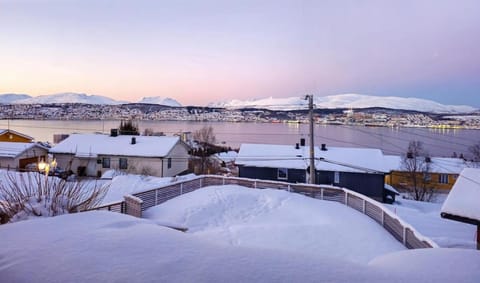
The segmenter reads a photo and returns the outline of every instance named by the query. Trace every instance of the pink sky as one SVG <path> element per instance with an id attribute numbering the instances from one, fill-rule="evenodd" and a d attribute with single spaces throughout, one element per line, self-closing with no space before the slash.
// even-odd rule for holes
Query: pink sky
<path id="1" fill-rule="evenodd" d="M 425 98 L 448 104 L 465 104 L 480 106 L 478 97 L 480 89 L 480 16 L 480 1 L 438 1 L 434 0 L 400 1 L 176 1 L 159 1 L 35 0 L 0 0 L 0 93 L 26 93 L 34 96 L 63 92 L 78 92 L 108 96 L 120 100 L 137 101 L 146 96 L 172 97 L 185 105 L 202 105 L 221 100 L 296 96 L 312 93 L 319 96 L 343 93 L 354 93 Z"/>

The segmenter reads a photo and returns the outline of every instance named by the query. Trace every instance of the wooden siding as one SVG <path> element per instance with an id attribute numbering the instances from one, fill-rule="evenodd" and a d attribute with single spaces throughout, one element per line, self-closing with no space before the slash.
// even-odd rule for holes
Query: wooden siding
<path id="1" fill-rule="evenodd" d="M 447 190 L 445 191 L 451 190 L 457 179 L 460 174 L 446 173 L 430 173 L 430 180 L 428 183 L 428 185 L 435 189 L 442 190 Z M 409 186 L 411 183 L 408 176 L 409 172 L 399 171 L 392 171 L 391 173 L 385 176 L 385 183 L 390 185 L 396 188 L 401 189 L 402 187 Z M 448 183 L 440 183 L 440 175 L 448 175 Z M 423 176 L 423 173 L 417 173 L 418 180 L 422 180 Z"/>

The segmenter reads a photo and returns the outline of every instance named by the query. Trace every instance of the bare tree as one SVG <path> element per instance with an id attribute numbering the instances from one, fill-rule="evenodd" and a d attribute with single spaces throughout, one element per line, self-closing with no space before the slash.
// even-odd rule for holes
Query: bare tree
<path id="1" fill-rule="evenodd" d="M 477 143 L 469 147 L 469 150 L 472 155 L 472 161 L 476 163 L 480 163 L 480 142 Z"/>
<path id="2" fill-rule="evenodd" d="M 55 177 L 51 177 L 43 175 L 37 172 L 31 172 L 21 173 L 10 171 L 6 175 L 0 184 L 0 214 L 2 223 L 10 222 L 19 220 L 34 216 L 54 216 L 67 213 L 72 213 L 87 210 L 95 207 L 100 204 L 108 189 L 108 186 L 87 186 L 87 183 L 74 181 L 68 181 Z"/>
<path id="3" fill-rule="evenodd" d="M 200 129 L 194 132 L 193 136 L 194 140 L 203 145 L 214 145 L 216 142 L 216 137 L 212 126 L 205 126 Z"/>
<path id="4" fill-rule="evenodd" d="M 421 141 L 410 141 L 407 152 L 403 157 L 402 162 L 402 167 L 407 173 L 406 177 L 407 183 L 403 187 L 413 199 L 420 201 L 430 201 L 433 195 L 434 190 L 430 183 L 430 170 L 431 160 L 429 155 L 426 150 L 425 150 Z"/>
<path id="5" fill-rule="evenodd" d="M 194 149 L 192 153 L 194 157 L 194 163 L 196 159 L 200 164 L 200 169 L 201 173 L 208 173 L 208 167 L 210 156 L 216 152 L 216 147 L 215 145 L 216 139 L 213 128 L 212 126 L 205 126 L 200 129 L 194 132 L 193 137 L 197 144 L 198 144 L 198 148 Z"/>

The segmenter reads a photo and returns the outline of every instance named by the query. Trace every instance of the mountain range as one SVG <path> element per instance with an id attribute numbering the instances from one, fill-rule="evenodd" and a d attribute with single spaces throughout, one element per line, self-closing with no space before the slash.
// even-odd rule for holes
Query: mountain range
<path id="1" fill-rule="evenodd" d="M 377 107 L 404 110 L 411 110 L 436 113 L 469 113 L 477 110 L 476 108 L 464 105 L 446 105 L 430 100 L 416 98 L 390 97 L 364 95 L 358 94 L 338 94 L 340 95 L 320 96 L 314 96 L 314 103 L 317 108 L 326 108 L 330 109 L 341 108 L 366 108 Z M 111 105 L 125 104 L 132 102 L 114 100 L 108 97 L 97 95 L 89 95 L 81 93 L 58 93 L 60 94 L 44 95 L 35 97 L 25 94 L 4 94 L 0 95 L 0 104 L 40 104 L 73 103 Z M 296 110 L 308 108 L 308 102 L 302 97 L 274 98 L 270 97 L 268 98 L 249 100 L 234 100 L 210 103 L 209 107 L 238 109 L 243 108 L 251 108 L 277 110 Z M 182 106 L 179 102 L 172 98 L 156 96 L 158 97 L 144 97 L 136 103 L 153 104 L 176 107 Z"/>

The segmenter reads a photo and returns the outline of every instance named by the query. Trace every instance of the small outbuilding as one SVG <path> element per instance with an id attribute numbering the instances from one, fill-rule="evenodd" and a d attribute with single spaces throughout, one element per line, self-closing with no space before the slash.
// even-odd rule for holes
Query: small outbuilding
<path id="1" fill-rule="evenodd" d="M 480 249 L 480 169 L 476 168 L 465 168 L 460 175 L 446 199 L 441 209 L 441 217 L 477 226 L 477 249 Z"/>
<path id="2" fill-rule="evenodd" d="M 38 143 L 28 142 L 27 143 L 21 142 L 0 142 L 0 168 L 10 170 L 16 170 L 23 171 L 31 169 L 36 169 L 35 165 L 40 161 L 45 159 L 48 153 L 48 148 Z M 33 165 L 33 168 L 28 168 L 29 163 Z"/>

